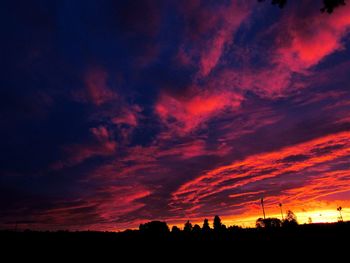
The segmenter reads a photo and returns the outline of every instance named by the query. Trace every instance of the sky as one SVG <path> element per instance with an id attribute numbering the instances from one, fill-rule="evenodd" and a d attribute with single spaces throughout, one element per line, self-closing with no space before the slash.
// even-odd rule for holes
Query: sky
<path id="1" fill-rule="evenodd" d="M 186 221 L 199 222 L 219 214 L 225 224 L 252 225 L 261 215 L 260 198 L 264 197 L 267 216 L 281 217 L 280 202 L 284 214 L 290 208 L 301 222 L 323 222 L 336 221 L 339 214 L 336 208 L 342 205 L 344 219 L 350 219 L 350 40 L 350 5 L 338 8 L 331 14 L 320 12 L 322 0 L 291 1 L 282 9 L 265 2 L 259 3 L 254 0 L 138 0 L 130 1 L 52 0 L 16 0 L 2 2 L 1 15 L 2 40 L 0 44 L 1 55 L 0 106 L 0 229 L 17 227 L 44 230 L 123 230 L 151 220 L 167 221 L 171 225 L 182 225 Z"/>

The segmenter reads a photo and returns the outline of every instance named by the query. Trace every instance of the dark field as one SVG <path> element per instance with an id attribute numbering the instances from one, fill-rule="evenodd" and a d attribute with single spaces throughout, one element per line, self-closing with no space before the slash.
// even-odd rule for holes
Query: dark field
<path id="1" fill-rule="evenodd" d="M 127 255 L 130 259 L 144 257 L 156 259 L 163 258 L 164 253 L 175 258 L 184 256 L 194 258 L 204 258 L 208 256 L 224 257 L 236 255 L 244 255 L 247 259 L 257 257 L 262 254 L 268 257 L 274 257 L 278 254 L 282 254 L 286 257 L 306 256 L 311 257 L 335 256 L 334 257 L 342 256 L 346 257 L 348 244 L 346 240 L 350 233 L 350 222 L 341 223 L 300 225 L 289 229 L 284 228 L 270 229 L 259 229 L 253 228 L 249 229 L 233 228 L 220 233 L 213 231 L 208 232 L 188 233 L 181 231 L 176 233 L 170 232 L 149 233 L 136 230 L 129 230 L 122 232 L 95 232 L 91 231 L 79 232 L 70 232 L 66 231 L 48 232 L 22 231 L 23 232 L 0 231 L 0 240 L 4 252 L 9 253 L 14 258 L 25 256 L 36 257 L 46 255 L 55 255 L 59 257 L 66 255 L 76 255 L 86 257 L 100 255 L 100 256 L 113 255 L 123 256 Z M 124 260 L 120 262 L 129 262 Z"/>

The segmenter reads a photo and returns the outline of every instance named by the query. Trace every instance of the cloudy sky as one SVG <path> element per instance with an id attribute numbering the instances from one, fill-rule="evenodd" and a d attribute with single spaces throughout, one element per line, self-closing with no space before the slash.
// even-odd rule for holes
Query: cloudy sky
<path id="1" fill-rule="evenodd" d="M 197 0 L 71 1 L 17 0 L 2 2 L 1 15 L 2 21 L 0 111 L 0 228 L 11 228 L 17 221 L 19 226 L 35 229 L 80 229 L 117 230 L 136 227 L 147 220 L 165 220 L 171 224 L 183 224 L 188 218 L 194 222 L 219 214 L 227 224 L 249 224 L 261 215 L 259 198 L 264 197 L 267 215 L 280 216 L 278 204 L 282 202 L 284 210 L 292 209 L 302 222 L 311 216 L 314 222 L 337 220 L 337 207 L 342 205 L 345 218 L 350 217 L 350 53 L 350 5 L 336 9 L 333 14 L 321 13 L 322 0 L 290 1 L 282 10 L 268 2 L 259 3 L 255 0 Z"/>

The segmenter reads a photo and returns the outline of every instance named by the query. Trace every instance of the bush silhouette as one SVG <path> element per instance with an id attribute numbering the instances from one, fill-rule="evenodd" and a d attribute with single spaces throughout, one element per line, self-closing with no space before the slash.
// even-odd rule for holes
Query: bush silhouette
<path id="1" fill-rule="evenodd" d="M 282 227 L 294 227 L 298 225 L 297 218 L 295 214 L 290 210 L 287 211 L 287 215 L 286 217 L 283 221 L 282 225 L 284 226 Z"/>
<path id="2" fill-rule="evenodd" d="M 199 225 L 197 224 L 196 223 L 193 227 L 192 232 L 197 235 L 199 235 L 201 233 L 201 229 Z"/>
<path id="3" fill-rule="evenodd" d="M 156 221 L 152 221 L 144 224 L 140 224 L 139 228 L 140 232 L 140 233 L 155 236 L 165 236 L 170 233 L 169 228 L 166 222 Z"/>
<path id="4" fill-rule="evenodd" d="M 280 219 L 276 218 L 268 218 L 264 219 L 262 218 L 258 218 L 256 222 L 256 228 L 262 229 L 261 228 L 267 229 L 271 229 L 280 228 L 282 225 L 282 223 Z"/>
<path id="5" fill-rule="evenodd" d="M 180 228 L 176 226 L 173 226 L 171 231 L 172 233 L 177 234 L 181 232 Z"/>

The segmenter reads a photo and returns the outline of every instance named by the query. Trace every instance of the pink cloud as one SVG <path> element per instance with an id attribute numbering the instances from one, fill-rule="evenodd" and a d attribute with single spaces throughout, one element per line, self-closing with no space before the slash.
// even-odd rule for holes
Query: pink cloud
<path id="1" fill-rule="evenodd" d="M 189 60 L 199 57 L 199 77 L 206 77 L 217 65 L 224 51 L 226 45 L 232 43 L 235 33 L 248 16 L 250 8 L 249 7 L 249 3 L 241 1 L 231 1 L 226 5 L 221 5 L 217 7 L 213 7 L 209 10 L 202 1 L 194 1 L 189 4 L 186 2 L 180 9 L 183 13 L 187 25 L 186 30 L 186 37 L 184 41 L 184 45 L 180 47 L 178 55 L 179 61 L 189 65 Z"/>
<path id="2" fill-rule="evenodd" d="M 101 201 L 103 202 L 97 202 L 97 206 L 96 209 L 100 217 L 109 222 L 114 222 L 119 219 L 119 217 L 136 210 L 141 208 L 145 205 L 139 200 L 148 196 L 152 193 L 149 189 L 142 185 L 138 184 L 122 186 L 113 186 L 105 187 L 101 189 L 101 193 L 103 196 L 108 195 L 107 201 L 105 197 Z M 94 200 L 94 197 L 91 198 Z"/>
<path id="3" fill-rule="evenodd" d="M 230 164 L 216 168 L 184 184 L 176 191 L 172 195 L 171 207 L 186 207 L 186 205 L 209 204 L 213 200 L 220 195 L 226 192 L 232 197 L 238 197 L 239 195 L 228 193 L 242 190 L 252 192 L 250 189 L 254 191 L 272 191 L 274 186 L 279 192 L 283 187 L 277 183 L 279 178 L 290 173 L 294 174 L 298 184 L 286 192 L 285 198 L 295 198 L 295 192 L 300 193 L 300 197 L 304 196 L 304 200 L 311 198 L 316 199 L 324 195 L 349 189 L 348 184 L 348 172 L 338 171 L 331 169 L 333 163 L 335 164 L 350 156 L 350 132 L 343 132 L 326 136 L 303 143 L 283 148 L 277 151 L 253 155 L 241 160 L 236 161 Z M 325 187 L 323 188 L 315 187 L 309 180 L 318 181 Z M 314 173 L 318 177 L 309 179 L 303 176 L 306 172 L 312 174 Z M 267 187 L 263 185 L 269 179 L 274 179 L 275 184 Z M 328 186 L 334 186 L 334 192 Z M 335 177 L 335 174 L 339 175 L 339 179 Z M 304 189 L 310 189 L 309 194 L 305 194 L 309 191 Z M 281 182 L 285 182 L 285 177 Z"/>
<path id="4" fill-rule="evenodd" d="M 24 224 L 19 225 L 21 228 L 28 227 L 31 229 L 37 229 L 52 230 L 69 228 L 71 230 L 99 230 L 104 231 L 109 230 L 114 231 L 119 229 L 119 225 L 124 223 L 116 224 L 116 220 L 125 215 L 143 207 L 145 205 L 139 200 L 151 194 L 151 191 L 142 185 L 135 184 L 126 186 L 107 186 L 102 189 L 98 189 L 93 195 L 89 195 L 75 200 L 57 202 L 54 207 L 33 213 L 27 219 L 34 219 L 35 224 L 32 223 L 27 226 Z M 85 219 L 89 216 L 89 220 Z"/>
<path id="5" fill-rule="evenodd" d="M 98 126 L 100 127 L 95 127 L 90 129 L 91 133 L 100 141 L 105 141 L 109 140 L 110 136 L 109 132 L 105 126 Z"/>
<path id="6" fill-rule="evenodd" d="M 230 7 L 224 7 L 219 11 L 217 15 L 223 19 L 220 28 L 202 51 L 200 57 L 200 72 L 202 76 L 206 76 L 215 68 L 218 63 L 226 45 L 232 44 L 234 38 L 234 34 L 249 15 L 249 9 L 242 2 L 236 1 L 231 1 Z"/>
<path id="7" fill-rule="evenodd" d="M 200 65 L 200 72 L 202 76 L 204 76 L 208 75 L 217 64 L 220 58 L 223 51 L 223 49 L 228 37 L 224 33 L 226 32 L 222 32 L 222 33 L 218 35 L 211 41 L 210 46 L 211 46 L 206 52 L 201 54 Z"/>
<path id="8" fill-rule="evenodd" d="M 225 69 L 217 73 L 217 75 L 209 80 L 209 86 L 215 87 L 219 87 L 223 89 L 229 89 L 233 90 L 244 98 L 244 94 L 249 91 L 263 98 L 273 99 L 285 96 L 291 93 L 296 89 L 304 86 L 304 84 L 297 81 L 292 83 L 292 72 L 284 67 L 279 65 L 275 66 L 267 67 L 261 69 L 247 68 L 241 70 L 233 69 Z"/>
<path id="9" fill-rule="evenodd" d="M 73 94 L 75 98 L 80 101 L 93 103 L 94 105 L 99 106 L 107 102 L 109 102 L 118 98 L 117 93 L 110 88 L 108 84 L 108 74 L 103 68 L 99 67 L 92 67 L 87 70 L 83 75 L 84 89 Z"/>
<path id="10" fill-rule="evenodd" d="M 94 141 L 88 142 L 85 144 L 75 144 L 67 145 L 63 147 L 63 151 L 65 152 L 68 157 L 64 160 L 59 160 L 50 166 L 54 169 L 63 169 L 61 168 L 77 165 L 83 162 L 88 159 L 98 156 L 107 156 L 112 155 L 116 152 L 117 144 L 113 139 L 107 128 L 103 126 L 92 128 L 90 130 L 94 138 Z"/>
<path id="11" fill-rule="evenodd" d="M 335 16 L 331 15 L 323 14 L 317 10 L 300 17 L 300 10 L 296 9 L 292 9 L 282 17 L 282 20 L 275 24 L 263 33 L 257 36 L 256 43 L 263 42 L 266 37 L 275 39 L 273 46 L 267 50 L 263 57 L 267 60 L 267 64 L 262 67 L 256 67 L 251 65 L 250 59 L 255 53 L 255 49 L 260 50 L 260 46 L 248 48 L 248 52 L 244 50 L 239 50 L 240 60 L 244 62 L 244 67 L 236 69 L 223 69 L 213 76 L 209 80 L 211 86 L 220 87 L 224 89 L 233 88 L 242 94 L 246 91 L 251 91 L 263 98 L 273 99 L 288 96 L 298 90 L 306 88 L 311 85 L 328 82 L 323 74 L 315 73 L 312 68 L 319 64 L 331 54 L 343 49 L 342 41 L 348 33 L 350 29 L 350 19 L 348 15 L 350 10 L 350 6 L 340 8 Z M 309 80 L 300 80 L 297 76 L 307 76 Z M 313 74 L 318 75 L 313 80 Z"/>
<path id="12" fill-rule="evenodd" d="M 284 19 L 281 23 L 280 33 L 278 34 L 276 43 L 278 47 L 274 58 L 274 62 L 282 64 L 289 68 L 295 72 L 302 72 L 307 69 L 320 63 L 324 58 L 333 53 L 342 49 L 343 49 L 342 40 L 345 35 L 349 32 L 350 20 L 349 12 L 350 8 L 348 5 L 338 9 L 336 14 L 332 16 L 318 12 L 317 10 L 311 14 L 301 17 L 299 10 L 295 10 L 291 15 L 286 15 Z"/>
<path id="13" fill-rule="evenodd" d="M 133 127 L 136 127 L 138 124 L 139 113 L 142 111 L 141 107 L 137 105 L 132 105 L 130 106 L 124 107 L 119 115 L 112 118 L 112 123 L 119 125 L 124 124 L 126 124 Z"/>
<path id="14" fill-rule="evenodd" d="M 165 93 L 161 94 L 155 106 L 155 111 L 163 123 L 174 128 L 178 133 L 186 133 L 193 130 L 203 123 L 216 116 L 226 110 L 231 110 L 239 107 L 242 99 L 240 95 L 223 90 L 200 90 L 196 88 L 192 88 L 185 96 L 175 96 Z"/>
<path id="15" fill-rule="evenodd" d="M 209 74 L 216 66 L 224 51 L 225 46 L 234 43 L 234 33 L 247 19 L 249 15 L 248 4 L 244 5 L 239 1 L 231 1 L 229 5 L 216 7 L 215 12 L 209 12 L 200 1 L 196 1 L 182 10 L 185 18 L 192 22 L 187 25 L 187 32 L 185 40 L 182 44 L 177 55 L 179 61 L 186 65 L 194 64 L 194 58 L 199 58 L 198 64 L 200 79 L 197 75 L 193 81 L 193 85 L 201 86 L 201 88 L 189 88 L 189 92 L 181 96 L 162 92 L 155 106 L 155 111 L 162 121 L 173 130 L 179 133 L 185 133 L 195 130 L 212 118 L 216 117 L 228 109 L 238 109 L 238 105 L 244 100 L 245 94 L 249 91 L 261 97 L 273 100 L 290 95 L 301 89 L 306 88 L 313 83 L 300 79 L 300 75 L 311 77 L 314 73 L 311 68 L 318 64 L 331 54 L 342 49 L 341 41 L 349 30 L 350 20 L 348 15 L 349 7 L 339 9 L 337 15 L 331 16 L 323 14 L 317 10 L 301 19 L 299 9 L 292 9 L 282 17 L 282 21 L 277 23 L 256 39 L 258 44 L 267 35 L 276 39 L 272 48 L 266 50 L 265 57 L 269 64 L 262 67 L 251 66 L 251 57 L 254 53 L 254 46 L 247 52 L 240 54 L 244 67 L 232 69 L 227 68 L 221 69 L 214 75 Z M 207 77 L 203 83 L 198 81 L 203 77 Z"/>
<path id="16" fill-rule="evenodd" d="M 207 145 L 205 140 L 200 139 L 196 139 L 185 143 L 180 143 L 164 149 L 159 149 L 156 155 L 158 157 L 166 157 L 170 158 L 176 156 L 182 159 L 187 159 L 201 156 L 205 156 L 212 155 L 221 156 L 227 154 L 232 148 L 225 143 L 221 143 L 217 148 L 213 149 L 208 149 Z"/>

